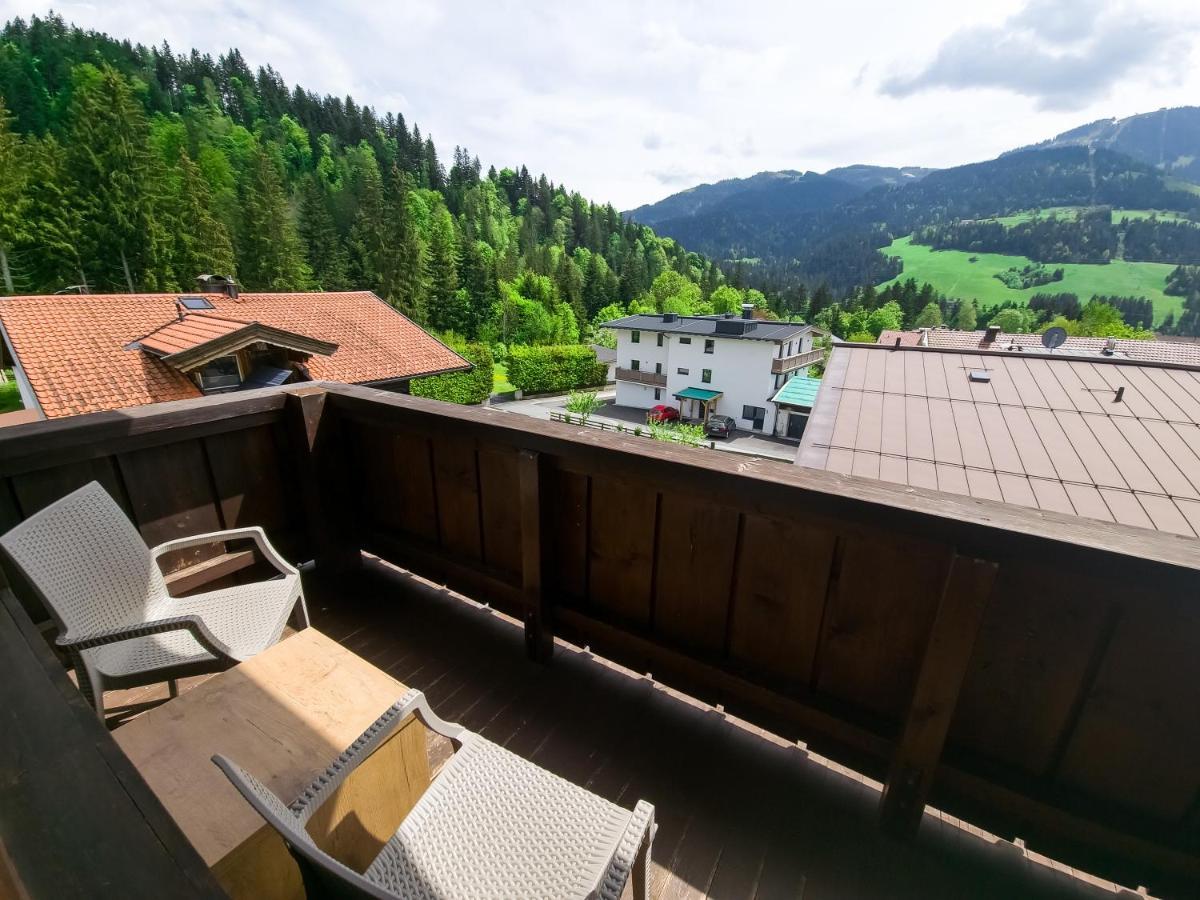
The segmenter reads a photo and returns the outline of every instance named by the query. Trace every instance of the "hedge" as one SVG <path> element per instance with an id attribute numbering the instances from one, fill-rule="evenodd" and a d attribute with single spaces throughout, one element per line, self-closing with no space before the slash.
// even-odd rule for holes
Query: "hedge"
<path id="1" fill-rule="evenodd" d="M 410 390 L 413 395 L 461 404 L 479 404 L 491 396 L 493 384 L 493 357 L 488 346 L 476 343 L 453 346 L 454 350 L 475 366 L 471 371 L 415 379 L 410 382 Z"/>
<path id="2" fill-rule="evenodd" d="M 509 381 L 517 388 L 526 393 L 537 393 L 563 391 L 586 387 L 597 387 L 605 384 L 607 370 L 605 365 L 598 362 L 594 351 L 583 345 L 555 345 L 551 346 L 510 346 L 507 366 Z"/>

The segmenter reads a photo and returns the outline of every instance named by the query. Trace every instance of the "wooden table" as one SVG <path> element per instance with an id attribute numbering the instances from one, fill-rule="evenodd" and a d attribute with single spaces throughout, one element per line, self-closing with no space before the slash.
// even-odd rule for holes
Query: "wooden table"
<path id="1" fill-rule="evenodd" d="M 210 760 L 214 753 L 224 754 L 261 780 L 287 803 L 405 691 L 405 686 L 311 627 L 124 725 L 113 735 L 232 898 L 304 897 L 299 871 L 276 833 L 258 816 Z M 353 869 L 363 871 L 427 787 L 430 779 L 425 727 L 413 718 L 349 778 L 307 826 L 315 842 Z"/>

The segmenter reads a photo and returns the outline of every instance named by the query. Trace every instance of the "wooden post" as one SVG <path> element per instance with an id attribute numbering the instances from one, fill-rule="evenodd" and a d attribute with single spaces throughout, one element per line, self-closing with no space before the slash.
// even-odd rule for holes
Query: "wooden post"
<path id="1" fill-rule="evenodd" d="M 884 830 L 900 837 L 911 837 L 918 829 L 977 636 L 998 569 L 997 563 L 955 555 L 953 559 L 933 623 L 902 735 L 892 760 L 880 804 L 880 824 Z"/>
<path id="2" fill-rule="evenodd" d="M 525 632 L 527 653 L 534 661 L 547 662 L 552 657 L 554 646 L 551 610 L 543 592 L 542 520 L 539 455 L 536 451 L 520 450 L 518 462 L 521 515 L 522 581 L 525 604 Z"/>
<path id="3" fill-rule="evenodd" d="M 343 483 L 348 460 L 336 458 L 334 426 L 326 410 L 327 393 L 323 387 L 311 386 L 288 393 L 285 406 L 285 421 L 303 506 L 311 553 L 321 570 L 338 571 L 354 567 L 361 562 L 360 547 L 355 539 L 351 516 L 344 506 L 349 494 Z"/>

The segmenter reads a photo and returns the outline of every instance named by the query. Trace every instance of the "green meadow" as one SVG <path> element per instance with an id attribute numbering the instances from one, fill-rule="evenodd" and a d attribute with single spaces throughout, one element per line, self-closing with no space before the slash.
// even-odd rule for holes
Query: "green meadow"
<path id="1" fill-rule="evenodd" d="M 1074 264 L 1047 264 L 1047 268 L 1064 270 L 1064 280 L 1026 289 L 1011 289 L 993 275 L 1011 267 L 1022 268 L 1032 262 L 1027 257 L 992 253 L 970 253 L 953 250 L 934 250 L 928 246 L 913 244 L 910 236 L 893 241 L 883 252 L 890 256 L 899 256 L 904 262 L 903 272 L 896 280 L 916 279 L 918 283 L 929 282 L 939 291 L 957 299 L 975 299 L 979 304 L 990 305 L 1011 301 L 1026 303 L 1035 293 L 1076 293 L 1084 303 L 1094 295 L 1145 296 L 1154 304 L 1156 324 L 1171 311 L 1178 315 L 1182 307 L 1182 298 L 1163 294 L 1167 274 L 1176 267 L 1171 264 L 1117 261 L 1104 265 Z"/>
<path id="2" fill-rule="evenodd" d="M 1083 207 L 1073 207 L 1067 206 L 1024 211 L 1010 215 L 987 218 L 978 221 L 995 222 L 1009 227 L 1038 218 L 1048 218 L 1052 215 L 1060 219 L 1075 219 Z M 1121 209 L 1112 209 L 1111 218 L 1112 224 L 1119 224 L 1122 219 L 1137 220 L 1155 217 L 1163 221 L 1176 222 L 1191 222 L 1185 216 L 1175 211 L 1143 209 Z"/>

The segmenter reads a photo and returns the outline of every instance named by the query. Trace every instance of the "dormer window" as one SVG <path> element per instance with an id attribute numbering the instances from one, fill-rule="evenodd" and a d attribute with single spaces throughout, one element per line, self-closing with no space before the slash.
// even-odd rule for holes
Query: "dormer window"
<path id="1" fill-rule="evenodd" d="M 234 389 L 240 386 L 242 380 L 237 358 L 232 355 L 216 358 L 198 369 L 196 373 L 200 388 L 207 393 L 219 392 Z"/>

